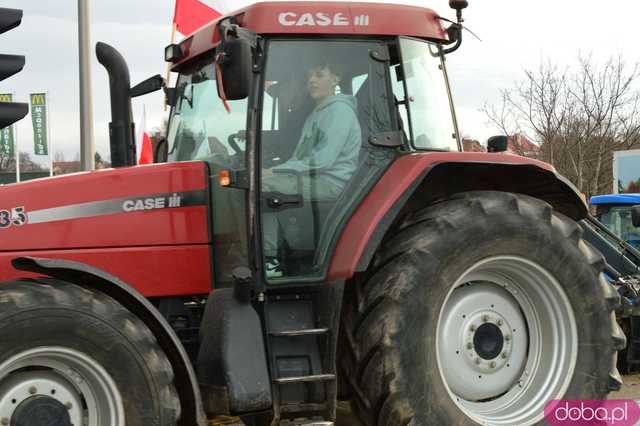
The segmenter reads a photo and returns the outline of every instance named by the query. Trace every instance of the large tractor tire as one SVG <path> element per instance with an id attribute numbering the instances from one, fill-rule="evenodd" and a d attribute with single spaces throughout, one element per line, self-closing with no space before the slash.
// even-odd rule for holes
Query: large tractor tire
<path id="1" fill-rule="evenodd" d="M 350 382 L 353 408 L 365 425 L 521 425 L 542 424 L 545 404 L 553 399 L 603 399 L 621 384 L 615 367 L 616 353 L 626 341 L 614 319 L 613 311 L 620 299 L 615 291 L 602 277 L 603 257 L 581 240 L 582 230 L 577 224 L 538 199 L 509 193 L 484 191 L 463 193 L 406 216 L 384 241 L 365 276 L 350 288 L 343 314 L 343 340 L 346 344 L 341 357 L 341 371 Z"/>
<path id="2" fill-rule="evenodd" d="M 180 415 L 180 404 L 174 384 L 172 367 L 150 331 L 139 319 L 108 296 L 68 283 L 45 278 L 37 280 L 12 282 L 0 284 L 0 424 L 39 426 L 52 425 L 63 426 L 80 425 L 175 426 Z"/>

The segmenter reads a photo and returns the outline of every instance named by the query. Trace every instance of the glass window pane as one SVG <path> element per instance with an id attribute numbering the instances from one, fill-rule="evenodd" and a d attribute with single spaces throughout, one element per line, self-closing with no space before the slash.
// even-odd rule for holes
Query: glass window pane
<path id="1" fill-rule="evenodd" d="M 172 162 L 198 160 L 206 161 L 214 177 L 221 169 L 243 169 L 245 161 L 245 143 L 244 139 L 247 117 L 247 100 L 228 101 L 231 112 L 227 112 L 217 93 L 214 67 L 211 58 L 210 62 L 202 62 L 179 76 L 176 87 L 177 91 L 177 101 L 170 118 L 168 134 L 169 152 L 168 161 Z M 217 287 L 233 285 L 232 272 L 237 266 L 248 266 L 248 241 L 246 225 L 246 194 L 244 190 L 224 187 L 212 183 L 211 188 L 211 211 L 213 218 L 213 229 L 215 272 L 215 282 Z"/>
<path id="2" fill-rule="evenodd" d="M 621 239 L 628 242 L 635 247 L 640 248 L 640 228 L 634 226 L 632 222 L 632 214 L 630 206 L 618 206 L 616 207 L 612 207 L 605 213 L 600 216 L 599 219 L 607 228 Z"/>
<path id="3" fill-rule="evenodd" d="M 404 78 L 406 82 L 407 94 L 406 101 L 410 110 L 413 144 L 416 149 L 458 150 L 451 110 L 443 71 L 441 65 L 441 57 L 437 46 L 432 43 L 410 39 L 400 39 L 402 59 L 402 70 L 396 70 L 400 78 Z M 406 111 L 401 109 L 403 120 L 407 121 Z"/>
<path id="4" fill-rule="evenodd" d="M 391 99 L 386 87 L 387 70 L 385 63 L 373 60 L 371 50 L 387 48 L 379 42 L 273 41 L 268 46 L 262 112 L 261 148 L 262 152 L 262 214 L 263 248 L 267 278 L 321 277 L 327 264 L 327 254 L 331 239 L 349 210 L 365 192 L 367 186 L 390 160 L 391 155 L 378 155 L 378 159 L 366 161 L 376 149 L 367 142 L 370 135 L 393 130 L 390 112 Z"/>
<path id="5" fill-rule="evenodd" d="M 168 161 L 204 160 L 213 165 L 224 167 L 241 166 L 243 162 L 244 138 L 246 123 L 247 100 L 228 101 L 231 112 L 226 111 L 222 101 L 218 96 L 213 63 L 209 62 L 196 67 L 191 71 L 180 75 L 176 86 L 178 99 L 171 115 L 168 136 L 169 150 Z"/>

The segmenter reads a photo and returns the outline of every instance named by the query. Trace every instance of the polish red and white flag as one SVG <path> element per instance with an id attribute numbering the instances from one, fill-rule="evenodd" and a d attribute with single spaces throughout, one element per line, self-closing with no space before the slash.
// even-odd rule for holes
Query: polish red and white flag
<path id="1" fill-rule="evenodd" d="M 176 0 L 173 22 L 177 31 L 186 36 L 190 34 L 207 23 L 218 18 L 224 13 L 229 12 L 223 0 L 218 0 L 211 2 L 215 5 L 212 7 L 198 0 Z"/>
<path id="2" fill-rule="evenodd" d="M 149 132 L 146 128 L 146 110 L 143 105 L 143 111 L 141 120 L 138 129 L 136 141 L 136 147 L 139 154 L 138 164 L 151 164 L 154 162 L 153 157 L 153 150 Z"/>

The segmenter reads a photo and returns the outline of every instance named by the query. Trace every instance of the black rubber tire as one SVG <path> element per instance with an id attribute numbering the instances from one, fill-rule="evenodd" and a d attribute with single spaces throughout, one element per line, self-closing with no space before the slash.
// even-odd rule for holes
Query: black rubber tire
<path id="1" fill-rule="evenodd" d="M 352 405 L 361 422 L 368 426 L 476 424 L 453 403 L 442 381 L 436 361 L 436 325 L 441 306 L 453 282 L 468 268 L 487 256 L 516 255 L 535 261 L 552 273 L 564 288 L 573 307 L 578 325 L 578 353 L 574 376 L 563 399 L 604 399 L 609 391 L 619 386 L 619 377 L 615 368 L 615 354 L 625 345 L 625 338 L 615 321 L 613 311 L 619 302 L 619 295 L 602 277 L 603 257 L 581 239 L 582 229 L 575 222 L 556 212 L 546 203 L 531 197 L 501 192 L 480 191 L 463 193 L 405 216 L 383 242 L 366 274 L 348 285 L 341 330 L 344 344 L 340 355 L 340 372 L 351 384 Z"/>
<path id="2" fill-rule="evenodd" d="M 93 358 L 108 372 L 116 384 L 122 396 L 127 426 L 175 426 L 180 416 L 180 403 L 173 381 L 173 369 L 151 332 L 142 321 L 111 298 L 99 292 L 83 288 L 77 285 L 47 278 L 35 280 L 23 280 L 0 284 L 0 363 L 19 352 L 41 346 L 60 346 L 75 349 Z"/>

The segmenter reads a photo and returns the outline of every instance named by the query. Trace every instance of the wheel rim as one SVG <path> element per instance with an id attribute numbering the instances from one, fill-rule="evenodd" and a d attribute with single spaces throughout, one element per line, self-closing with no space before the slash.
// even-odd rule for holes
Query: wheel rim
<path id="1" fill-rule="evenodd" d="M 35 348 L 18 353 L 0 365 L 0 424 L 13 424 L 20 411 L 17 407 L 23 407 L 27 404 L 34 404 L 45 397 L 53 407 L 59 404 L 65 407 L 71 423 L 75 425 L 92 426 L 114 426 L 124 424 L 124 409 L 121 395 L 114 381 L 104 368 L 96 361 L 82 352 L 68 348 L 47 346 Z"/>
<path id="2" fill-rule="evenodd" d="M 452 287 L 445 299 L 438 317 L 436 347 L 439 372 L 451 398 L 464 413 L 478 423 L 495 425 L 532 424 L 542 419 L 545 405 L 549 400 L 561 398 L 567 390 L 575 368 L 578 343 L 575 317 L 567 295 L 556 279 L 541 266 L 524 258 L 513 256 L 491 257 L 477 263 L 465 271 Z"/>

